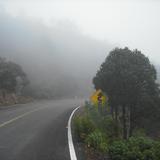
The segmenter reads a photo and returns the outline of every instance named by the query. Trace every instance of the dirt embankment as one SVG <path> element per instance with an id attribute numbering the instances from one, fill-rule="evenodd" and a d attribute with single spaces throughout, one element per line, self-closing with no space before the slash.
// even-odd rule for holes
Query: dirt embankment
<path id="1" fill-rule="evenodd" d="M 27 103 L 33 101 L 33 98 L 32 97 L 18 96 L 14 94 L 16 93 L 6 93 L 5 95 L 1 94 L 0 95 L 0 106 L 7 106 L 15 104 L 20 104 Z"/>

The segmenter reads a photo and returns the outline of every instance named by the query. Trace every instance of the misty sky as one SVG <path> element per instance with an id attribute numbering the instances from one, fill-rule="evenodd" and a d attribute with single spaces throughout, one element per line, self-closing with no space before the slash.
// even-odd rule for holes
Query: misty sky
<path id="1" fill-rule="evenodd" d="M 5 0 L 5 3 L 3 0 L 2 6 L 6 9 L 9 14 L 16 16 L 25 16 L 27 15 L 29 19 L 33 18 L 37 18 L 42 21 L 47 25 L 55 25 L 55 23 L 60 23 L 65 20 L 73 22 L 82 32 L 93 37 L 97 39 L 104 40 L 114 44 L 118 46 L 128 46 L 132 49 L 137 48 L 141 50 L 154 61 L 158 63 L 160 58 L 159 50 L 160 34 L 159 30 L 160 26 L 160 1 L 156 0 L 91 0 L 56 0 Z"/>

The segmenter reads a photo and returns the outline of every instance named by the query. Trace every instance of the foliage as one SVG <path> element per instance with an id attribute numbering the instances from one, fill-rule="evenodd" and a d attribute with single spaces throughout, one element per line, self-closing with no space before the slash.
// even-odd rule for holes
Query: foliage
<path id="1" fill-rule="evenodd" d="M 113 142 L 113 144 L 109 146 L 109 148 L 108 152 L 111 159 L 112 160 L 126 160 L 124 159 L 126 156 L 127 151 L 128 153 L 128 148 L 125 142 L 126 141 L 124 141 L 120 140 L 122 141 L 117 141 Z"/>
<path id="2" fill-rule="evenodd" d="M 109 115 L 101 115 L 101 114 L 96 107 L 91 105 L 92 104 L 87 103 L 85 108 L 85 112 L 81 115 L 74 118 L 74 130 L 76 135 L 79 139 L 80 141 L 84 143 L 90 148 L 94 149 L 94 151 L 102 154 L 103 155 L 108 155 L 110 159 L 111 160 L 159 160 L 160 154 L 160 142 L 147 137 L 143 129 L 139 129 L 135 130 L 134 134 L 135 135 L 126 140 L 122 140 L 121 136 L 117 137 L 115 128 L 117 127 L 114 119 Z M 119 135 L 121 135 L 121 127 L 119 124 Z"/>
<path id="3" fill-rule="evenodd" d="M 5 90 L 9 92 L 15 92 L 15 91 L 17 84 L 17 79 L 18 77 L 21 78 L 22 82 L 23 87 L 24 86 L 28 84 L 28 80 L 26 75 L 22 69 L 18 64 L 8 61 L 4 60 L 6 59 L 0 58 L 0 88 L 1 90 Z"/>
<path id="4" fill-rule="evenodd" d="M 110 115 L 102 115 L 101 112 L 99 112 L 98 108 L 88 103 L 87 102 L 85 108 L 85 112 L 84 114 L 79 116 L 77 115 L 74 119 L 74 131 L 76 136 L 79 141 L 83 142 L 89 147 L 91 147 L 96 150 L 101 152 L 106 153 L 108 148 L 108 145 L 115 139 L 117 139 L 115 132 L 117 126 L 115 122 L 111 117 Z M 120 130 L 120 125 L 119 127 L 119 132 Z"/>
<path id="5" fill-rule="evenodd" d="M 95 127 L 95 126 L 91 120 L 90 120 L 88 116 L 77 116 L 75 117 L 73 123 L 74 121 L 74 129 L 75 135 L 76 135 L 78 140 L 80 141 L 84 141 L 88 135 L 94 131 Z"/>
<path id="6" fill-rule="evenodd" d="M 132 137 L 127 140 L 115 141 L 110 147 L 109 145 L 109 150 L 108 152 L 111 159 L 112 160 L 157 160 L 159 159 L 160 151 L 159 149 L 160 143 L 150 139 L 151 138 L 143 137 Z"/>
<path id="7" fill-rule="evenodd" d="M 99 130 L 96 130 L 94 131 L 88 135 L 85 141 L 85 143 L 86 143 L 88 147 L 93 147 L 95 150 L 103 152 L 107 152 L 108 147 L 107 138 L 105 134 Z"/>
<path id="8" fill-rule="evenodd" d="M 136 129 L 135 129 L 132 135 L 132 136 L 137 137 L 146 137 L 146 133 L 144 129 L 140 128 Z"/>
<path id="9" fill-rule="evenodd" d="M 155 159 L 153 160 L 159 160 L 160 156 L 160 142 L 159 141 L 155 141 L 157 142 L 154 142 L 154 147 L 153 145 L 152 152 L 154 153 Z"/>
<path id="10" fill-rule="evenodd" d="M 123 135 L 125 139 L 129 137 L 129 132 L 131 136 L 133 130 L 136 126 L 136 124 L 140 124 L 144 122 L 147 124 L 146 120 L 149 114 L 149 118 L 152 122 L 156 121 L 154 117 L 158 120 L 160 117 L 158 113 L 160 113 L 159 104 L 160 104 L 159 95 L 160 91 L 156 82 L 156 71 L 154 67 L 150 62 L 148 58 L 139 51 L 137 50 L 131 51 L 127 47 L 123 49 L 117 48 L 111 51 L 105 60 L 102 64 L 96 75 L 93 79 L 93 83 L 96 89 L 100 89 L 106 93 L 109 99 L 109 103 L 112 109 L 112 115 L 115 115 L 116 123 L 120 112 L 122 113 Z M 131 123 L 128 126 L 127 123 Z M 152 116 L 155 114 L 156 116 Z"/>
<path id="11" fill-rule="evenodd" d="M 120 139 L 122 134 L 122 128 L 119 122 L 118 125 L 115 120 L 110 116 L 108 115 L 109 116 L 105 116 L 101 118 L 101 122 L 100 127 L 102 131 L 103 129 L 103 132 L 107 134 L 108 137 L 110 142 L 111 142 L 116 139 Z"/>
<path id="12" fill-rule="evenodd" d="M 99 127 L 101 124 L 102 115 L 100 113 L 97 107 L 92 105 L 88 103 L 85 107 L 86 112 L 89 119 L 92 120 L 92 121 L 97 128 L 99 128 Z"/>
<path id="13" fill-rule="evenodd" d="M 129 149 L 132 149 L 138 147 L 138 148 L 140 152 L 144 152 L 146 150 L 152 149 L 151 148 L 153 145 L 153 140 L 149 139 L 151 138 L 143 137 L 132 137 L 128 139 L 127 144 Z"/>
<path id="14" fill-rule="evenodd" d="M 128 104 L 132 103 L 138 100 L 139 96 L 143 96 L 147 94 L 151 95 L 152 94 L 156 94 L 157 89 L 156 86 L 155 79 L 156 81 L 156 71 L 153 65 L 151 65 L 148 58 L 146 57 L 139 51 L 138 50 L 132 51 L 127 48 L 122 49 L 116 48 L 115 50 L 111 51 L 105 61 L 101 66 L 99 71 L 97 73 L 95 78 L 94 76 L 93 82 L 95 86 L 95 88 L 99 88 L 106 92 L 109 97 L 109 100 L 114 101 L 112 95 L 116 96 L 116 100 L 119 105 L 123 103 Z"/>
<path id="15" fill-rule="evenodd" d="M 103 132 L 107 134 L 107 135 L 111 141 L 116 138 L 116 139 L 121 137 L 122 133 L 122 128 L 120 124 L 121 123 L 116 123 L 116 122 L 111 116 L 108 111 L 107 113 L 106 110 L 108 110 L 109 106 L 107 104 L 104 108 L 103 106 L 103 112 L 99 111 L 97 107 L 98 106 L 94 106 L 88 103 L 87 103 L 85 107 L 87 114 L 96 127 L 97 128 Z"/>
<path id="16" fill-rule="evenodd" d="M 152 97 L 152 101 L 151 98 L 147 98 L 140 101 L 138 105 L 135 105 L 133 109 L 134 109 L 132 115 L 132 126 L 134 130 L 132 131 L 139 129 L 139 128 L 143 128 L 144 131 L 145 129 L 146 134 L 149 135 L 157 137 L 159 133 L 160 123 L 159 124 L 160 118 L 160 98 L 158 97 Z"/>

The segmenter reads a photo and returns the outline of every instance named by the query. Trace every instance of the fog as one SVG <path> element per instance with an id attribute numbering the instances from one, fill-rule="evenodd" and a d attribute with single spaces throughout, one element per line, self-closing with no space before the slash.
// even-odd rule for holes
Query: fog
<path id="1" fill-rule="evenodd" d="M 47 25 L 51 25 L 55 24 L 55 20 L 59 21 L 64 19 L 69 20 L 76 24 L 80 29 L 84 33 L 98 39 L 102 40 L 106 40 L 114 44 L 117 44 L 122 47 L 127 46 L 132 49 L 138 48 L 151 59 L 157 63 L 159 63 L 160 56 L 159 55 L 160 50 L 159 48 L 160 34 L 159 30 L 160 26 L 160 21 L 159 17 L 160 13 L 160 0 L 66 0 L 6 0 L 2 2 L 3 6 L 10 15 L 17 16 L 28 15 L 29 19 L 34 18 L 44 22 Z"/>
<path id="2" fill-rule="evenodd" d="M 5 1 L 0 1 L 0 55 L 21 65 L 27 74 L 30 81 L 30 86 L 27 88 L 30 93 L 34 93 L 46 96 L 52 95 L 53 97 L 60 96 L 80 96 L 89 95 L 93 90 L 92 79 L 100 65 L 103 62 L 109 51 L 115 47 L 123 47 L 127 46 L 131 49 L 139 48 L 159 69 L 159 55 L 160 51 L 159 46 L 160 36 L 159 32 L 160 22 L 159 18 L 160 12 L 160 2 L 156 0 L 155 1 L 149 0 L 142 1 L 134 0 L 126 1 L 128 0 L 112 0 L 104 1 L 94 0 L 92 1 L 88 0 L 84 1 L 76 0 L 77 1 L 70 0 L 66 1 L 62 0 L 38 0 L 7 0 Z"/>
<path id="3" fill-rule="evenodd" d="M 77 26 L 71 22 L 66 20 L 62 21 L 59 21 L 53 26 L 48 27 L 40 21 L 35 19 L 29 19 L 24 16 L 18 17 L 14 17 L 10 15 L 4 11 L 0 13 L 0 56 L 4 57 L 21 65 L 26 73 L 30 81 L 30 90 L 35 94 L 41 96 L 49 97 L 50 95 L 55 96 L 84 96 L 89 94 L 92 90 L 92 78 L 96 72 L 97 69 L 108 53 L 112 46 L 106 42 L 99 41 L 89 37 L 81 33 Z"/>

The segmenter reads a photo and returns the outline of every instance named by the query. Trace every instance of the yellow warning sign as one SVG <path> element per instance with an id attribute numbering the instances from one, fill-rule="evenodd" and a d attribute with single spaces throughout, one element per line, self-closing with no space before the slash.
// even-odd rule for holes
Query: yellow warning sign
<path id="1" fill-rule="evenodd" d="M 100 105 L 105 105 L 106 101 L 107 101 L 107 97 L 106 96 L 102 91 L 103 90 L 98 89 L 100 90 L 98 90 L 92 94 L 92 96 L 90 98 L 91 102 L 95 105 L 102 104 Z"/>

